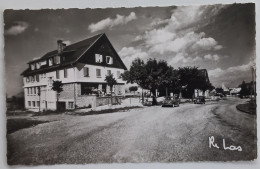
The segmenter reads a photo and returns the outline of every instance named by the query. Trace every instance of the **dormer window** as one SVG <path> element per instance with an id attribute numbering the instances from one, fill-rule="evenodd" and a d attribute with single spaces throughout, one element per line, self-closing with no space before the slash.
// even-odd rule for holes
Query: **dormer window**
<path id="1" fill-rule="evenodd" d="M 34 70 L 35 68 L 35 63 L 33 63 L 29 66 L 31 66 L 31 70 Z"/>
<path id="2" fill-rule="evenodd" d="M 30 78 L 28 77 L 26 77 L 26 82 L 30 82 Z"/>
<path id="3" fill-rule="evenodd" d="M 35 80 L 34 76 L 30 76 L 31 78 L 31 82 L 34 82 Z"/>
<path id="4" fill-rule="evenodd" d="M 112 63 L 113 65 L 113 58 L 110 56 L 106 56 L 106 63 L 111 65 Z"/>
<path id="5" fill-rule="evenodd" d="M 55 56 L 54 59 L 54 63 L 56 64 L 60 64 L 60 56 Z"/>
<path id="6" fill-rule="evenodd" d="M 47 63 L 47 61 L 45 60 L 40 62 L 40 66 L 46 65 Z"/>
<path id="7" fill-rule="evenodd" d="M 103 62 L 103 58 L 102 55 L 98 54 L 95 54 L 95 59 L 96 63 L 102 63 Z"/>
<path id="8" fill-rule="evenodd" d="M 37 62 L 36 65 L 36 69 L 39 69 L 41 65 L 40 66 L 40 62 Z"/>
<path id="9" fill-rule="evenodd" d="M 49 58 L 48 60 L 49 62 L 49 66 L 52 66 L 53 64 L 53 58 Z"/>

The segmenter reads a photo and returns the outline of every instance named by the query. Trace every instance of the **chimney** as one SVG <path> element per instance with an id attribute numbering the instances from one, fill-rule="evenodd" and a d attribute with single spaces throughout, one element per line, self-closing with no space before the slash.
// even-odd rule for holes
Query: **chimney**
<path id="1" fill-rule="evenodd" d="M 58 40 L 57 42 L 57 46 L 58 54 L 60 54 L 64 51 L 63 50 L 66 46 L 65 42 L 64 44 L 62 40 Z"/>

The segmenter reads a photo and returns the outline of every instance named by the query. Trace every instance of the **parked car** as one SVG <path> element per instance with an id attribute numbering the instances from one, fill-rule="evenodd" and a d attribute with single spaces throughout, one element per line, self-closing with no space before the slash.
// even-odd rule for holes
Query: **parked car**
<path id="1" fill-rule="evenodd" d="M 162 107 L 179 107 L 180 101 L 180 99 L 175 97 L 166 97 L 162 104 Z"/>
<path id="2" fill-rule="evenodd" d="M 205 104 L 205 97 L 203 96 L 199 96 L 194 99 L 194 104 Z"/>

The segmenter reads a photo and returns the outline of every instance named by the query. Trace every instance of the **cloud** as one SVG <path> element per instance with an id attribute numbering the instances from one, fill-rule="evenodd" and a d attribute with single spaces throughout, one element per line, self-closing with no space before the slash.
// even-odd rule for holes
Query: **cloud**
<path id="1" fill-rule="evenodd" d="M 137 58 L 139 58 L 143 60 L 147 58 L 148 58 L 148 54 L 140 49 L 138 49 L 131 47 L 124 47 L 118 52 L 120 56 L 121 57 L 122 57 L 125 64 L 128 68 L 130 67 L 133 60 Z"/>
<path id="2" fill-rule="evenodd" d="M 210 79 L 214 86 L 219 86 L 223 83 L 227 84 L 230 87 L 237 87 L 243 80 L 248 81 L 252 80 L 251 79 L 251 68 L 254 64 L 255 63 L 251 61 L 247 64 L 246 64 L 230 67 L 226 69 L 217 68 L 212 70 L 209 70 L 208 73 Z"/>
<path id="3" fill-rule="evenodd" d="M 28 28 L 29 24 L 26 22 L 21 21 L 18 21 L 14 22 L 14 25 L 7 29 L 5 32 L 6 35 L 17 35 L 22 33 Z"/>
<path id="4" fill-rule="evenodd" d="M 214 50 L 218 50 L 222 49 L 222 46 L 220 45 L 218 45 L 218 43 L 214 38 L 210 37 L 206 38 L 204 37 L 200 39 L 197 39 L 199 40 L 195 42 L 191 48 L 192 51 L 199 51 Z"/>
<path id="5" fill-rule="evenodd" d="M 220 59 L 220 58 L 217 54 L 211 55 L 212 54 L 208 54 L 204 56 L 205 59 L 214 60 L 216 61 Z"/>
<path id="6" fill-rule="evenodd" d="M 124 16 L 117 14 L 115 19 L 111 19 L 110 17 L 102 20 L 96 23 L 91 23 L 88 28 L 92 33 L 97 31 L 102 30 L 106 28 L 111 28 L 118 25 L 122 25 L 126 24 L 131 21 L 137 19 L 137 17 L 135 13 L 133 12 L 131 12 L 128 16 Z"/>
<path id="7" fill-rule="evenodd" d="M 169 62 L 169 64 L 173 66 L 177 64 L 180 65 L 179 63 L 183 64 L 187 64 L 188 62 L 188 64 L 201 61 L 202 59 L 202 58 L 198 56 L 194 57 L 189 57 L 187 53 L 177 53 L 174 57 L 173 56 Z"/>
<path id="8" fill-rule="evenodd" d="M 156 31 L 151 31 L 148 35 L 146 39 L 146 43 L 151 52 L 153 52 L 163 54 L 167 52 L 171 52 L 180 53 L 178 52 L 188 53 L 188 49 L 198 41 L 206 34 L 202 32 L 201 33 L 189 32 L 183 35 L 178 35 L 177 37 L 175 33 L 168 32 L 162 31 L 164 30 L 158 31 L 160 30 L 154 30 Z M 164 32 L 164 38 L 153 38 L 156 37 L 157 37 L 156 35 L 152 35 L 152 33 L 158 34 L 158 36 L 159 37 L 160 33 L 160 32 Z"/>

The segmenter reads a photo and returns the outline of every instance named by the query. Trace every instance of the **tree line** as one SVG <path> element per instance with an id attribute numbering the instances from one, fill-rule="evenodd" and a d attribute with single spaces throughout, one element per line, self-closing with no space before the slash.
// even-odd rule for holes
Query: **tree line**
<path id="1" fill-rule="evenodd" d="M 139 58 L 138 58 L 133 61 L 129 70 L 124 72 L 122 75 L 123 80 L 127 81 L 127 83 L 137 83 L 141 88 L 145 89 L 150 90 L 153 96 L 153 105 L 157 104 L 156 97 L 156 90 L 158 90 L 161 95 L 169 95 L 169 93 L 173 93 L 178 94 L 181 92 L 185 98 L 192 98 L 194 94 L 194 89 L 199 89 L 203 91 L 215 89 L 205 75 L 202 74 L 198 67 L 180 67 L 177 69 L 175 69 L 166 62 L 167 61 L 161 60 L 157 61 L 156 59 L 150 59 L 145 62 Z"/>

